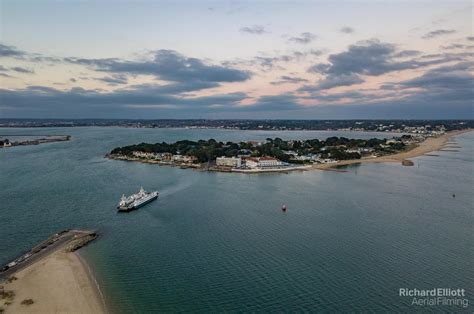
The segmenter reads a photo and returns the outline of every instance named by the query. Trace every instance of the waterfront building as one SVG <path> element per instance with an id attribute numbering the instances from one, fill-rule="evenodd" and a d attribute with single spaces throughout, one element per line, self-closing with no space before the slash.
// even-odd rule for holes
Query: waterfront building
<path id="1" fill-rule="evenodd" d="M 161 153 L 159 154 L 162 161 L 171 161 L 172 155 L 171 153 Z"/>
<path id="2" fill-rule="evenodd" d="M 241 167 L 242 161 L 243 160 L 239 157 L 228 157 L 222 156 L 216 158 L 216 164 L 217 166 L 228 167 L 232 167 L 237 168 Z"/>
<path id="3" fill-rule="evenodd" d="M 360 153 L 360 149 L 346 149 L 345 152 L 348 153 Z"/>
<path id="4" fill-rule="evenodd" d="M 155 159 L 155 153 L 138 151 L 134 151 L 132 154 L 136 157 L 143 158 L 151 159 Z"/>
<path id="5" fill-rule="evenodd" d="M 250 168 L 261 168 L 278 167 L 283 165 L 283 163 L 279 160 L 275 158 L 271 157 L 265 157 L 267 156 L 263 157 L 247 158 L 245 161 L 245 165 Z"/>
<path id="6" fill-rule="evenodd" d="M 139 151 L 135 151 L 131 154 L 133 154 L 133 156 L 140 158 L 153 159 L 159 161 L 171 161 L 173 155 L 170 153 L 156 153 L 148 152 L 150 153 Z"/>
<path id="7" fill-rule="evenodd" d="M 197 159 L 195 156 L 186 155 L 176 154 L 177 155 L 172 155 L 171 161 L 172 160 L 173 162 L 184 163 L 193 163 L 198 160 Z"/>

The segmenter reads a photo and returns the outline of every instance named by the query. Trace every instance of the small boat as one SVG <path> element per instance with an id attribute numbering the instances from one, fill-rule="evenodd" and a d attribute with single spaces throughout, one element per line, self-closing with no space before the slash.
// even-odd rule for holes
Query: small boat
<path id="1" fill-rule="evenodd" d="M 282 211 L 286 212 L 287 208 L 287 207 L 285 204 L 281 206 L 283 207 L 282 208 L 281 207 Z"/>

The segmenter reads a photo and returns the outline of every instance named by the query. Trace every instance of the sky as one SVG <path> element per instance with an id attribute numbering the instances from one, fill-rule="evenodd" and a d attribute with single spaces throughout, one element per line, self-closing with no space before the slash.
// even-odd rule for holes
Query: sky
<path id="1" fill-rule="evenodd" d="M 239 1 L 156 1 L 134 0 L 125 1 L 97 0 L 42 1 L 0 0 L 0 118 L 121 118 L 142 119 L 179 118 L 281 119 L 474 119 L 474 97 L 473 78 L 474 62 L 473 7 L 471 1 L 273 1 L 269 0 Z"/>

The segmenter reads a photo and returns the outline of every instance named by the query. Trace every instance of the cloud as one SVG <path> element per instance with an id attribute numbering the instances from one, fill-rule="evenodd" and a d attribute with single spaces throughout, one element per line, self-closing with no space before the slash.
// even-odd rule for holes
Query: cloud
<path id="1" fill-rule="evenodd" d="M 466 46 L 462 44 L 452 44 L 445 46 L 441 46 L 440 48 L 445 50 L 462 49 L 466 48 Z"/>
<path id="2" fill-rule="evenodd" d="M 281 76 L 279 81 L 276 81 L 270 83 L 273 85 L 289 84 L 288 83 L 294 84 L 308 82 L 308 80 L 303 78 L 287 76 L 283 75 L 285 76 Z"/>
<path id="3" fill-rule="evenodd" d="M 126 84 L 128 83 L 128 79 L 126 75 L 118 74 L 120 75 L 114 75 L 110 77 L 107 77 L 97 78 L 97 80 L 102 81 L 109 84 L 109 85 L 113 86 L 121 84 Z"/>
<path id="4" fill-rule="evenodd" d="M 474 99 L 474 77 L 469 71 L 474 69 L 474 62 L 464 62 L 454 65 L 436 68 L 429 71 L 418 77 L 400 83 L 401 87 L 419 88 L 432 93 L 443 91 L 451 96 L 456 95 L 461 96 L 467 94 L 471 95 L 469 99 Z"/>
<path id="5" fill-rule="evenodd" d="M 219 105 L 225 108 L 237 105 L 248 96 L 243 93 L 220 94 L 200 97 L 182 97 L 165 93 L 161 86 L 149 85 L 141 85 L 130 88 L 120 89 L 110 92 L 98 92 L 77 87 L 64 91 L 42 86 L 32 86 L 19 90 L 12 90 L 0 89 L 0 108 L 8 107 L 14 116 L 21 116 L 22 112 L 27 112 L 33 116 L 46 117 L 55 115 L 65 117 L 89 116 L 87 117 L 108 116 L 117 112 L 123 112 L 135 108 L 161 109 L 161 108 L 197 112 L 214 105 Z"/>
<path id="6" fill-rule="evenodd" d="M 400 118 L 441 119 L 473 118 L 472 101 L 474 95 L 472 70 L 474 69 L 474 62 L 459 62 L 431 70 L 415 78 L 398 83 L 388 83 L 379 90 L 362 90 L 333 93 L 315 92 L 308 96 L 299 96 L 292 93 L 285 93 L 280 95 L 262 96 L 252 105 L 241 105 L 241 101 L 250 97 L 243 93 L 234 93 L 200 97 L 178 97 L 173 94 L 171 88 L 177 88 L 179 83 L 164 85 L 138 85 L 109 92 L 100 92 L 78 88 L 63 91 L 41 86 L 34 86 L 21 90 L 0 90 L 0 107 L 5 117 L 105 117 L 162 118 L 167 117 L 180 118 L 201 116 L 205 117 L 242 118 L 298 118 L 303 119 L 342 118 Z M 318 105 L 302 105 L 303 101 L 319 101 Z"/>
<path id="7" fill-rule="evenodd" d="M 422 36 L 423 39 L 429 39 L 437 37 L 452 34 L 457 32 L 454 30 L 439 29 L 437 30 L 436 30 L 429 32 Z"/>
<path id="8" fill-rule="evenodd" d="M 319 56 L 324 53 L 320 50 L 311 49 L 306 51 L 300 52 L 302 51 L 294 51 L 290 53 L 286 54 L 279 55 L 271 57 L 262 57 L 258 56 L 254 58 L 254 62 L 255 61 L 265 68 L 272 68 L 276 63 L 283 62 L 290 62 L 301 61 L 308 57 L 313 56 Z"/>
<path id="9" fill-rule="evenodd" d="M 341 33 L 350 34 L 354 33 L 355 30 L 351 27 L 345 26 L 339 29 L 339 30 Z"/>
<path id="10" fill-rule="evenodd" d="M 284 93 L 286 94 L 274 95 L 270 95 L 262 96 L 257 99 L 256 103 L 252 105 L 242 106 L 238 108 L 241 111 L 253 112 L 257 111 L 264 112 L 276 112 L 290 110 L 298 110 L 304 107 L 298 103 L 298 98 L 294 95 L 290 93 Z"/>
<path id="11" fill-rule="evenodd" d="M 287 40 L 290 42 L 291 42 L 299 44 L 307 44 L 311 42 L 317 38 L 318 37 L 314 34 L 309 32 L 304 32 L 299 35 L 300 36 L 291 37 Z"/>
<path id="12" fill-rule="evenodd" d="M 363 83 L 364 81 L 359 75 L 353 74 L 344 74 L 340 75 L 329 75 L 325 78 L 321 80 L 314 86 L 304 86 L 298 90 L 301 91 L 313 93 L 317 92 L 321 90 L 325 90 L 337 87 L 346 86 L 351 86 L 351 85 Z"/>
<path id="13" fill-rule="evenodd" d="M 219 82 L 242 82 L 252 77 L 250 72 L 217 65 L 210 65 L 199 59 L 195 58 L 186 57 L 173 50 L 159 50 L 154 52 L 153 60 L 143 61 L 131 61 L 115 59 L 84 59 L 68 58 L 67 61 L 72 63 L 79 64 L 91 67 L 98 71 L 114 73 L 125 73 L 139 75 L 139 74 L 148 75 L 153 75 L 159 79 L 167 81 L 183 82 L 192 81 Z"/>
<path id="14" fill-rule="evenodd" d="M 421 52 L 417 50 L 403 50 L 393 55 L 394 58 L 403 58 L 417 56 L 421 54 Z"/>
<path id="15" fill-rule="evenodd" d="M 323 54 L 322 50 L 309 49 L 304 51 L 294 51 L 284 54 L 269 56 L 263 55 L 255 57 L 249 60 L 243 60 L 239 59 L 225 62 L 224 65 L 229 66 L 244 66 L 251 67 L 260 66 L 265 71 L 271 70 L 279 64 L 277 63 L 284 63 L 288 62 L 301 61 L 309 57 L 314 57 L 319 56 Z"/>
<path id="16" fill-rule="evenodd" d="M 0 43 L 0 57 L 21 57 L 25 55 L 27 54 L 23 51 L 17 49 L 16 47 L 3 44 Z"/>
<path id="17" fill-rule="evenodd" d="M 391 44 L 381 42 L 377 40 L 371 40 L 349 46 L 348 50 L 337 54 L 330 55 L 328 59 L 331 64 L 319 64 L 309 68 L 309 72 L 316 72 L 336 75 L 349 74 L 355 74 L 378 75 L 391 71 L 394 67 L 394 64 L 390 62 L 390 57 L 395 51 L 395 46 Z"/>
<path id="18" fill-rule="evenodd" d="M 470 36 L 466 38 L 468 41 L 474 41 L 474 36 Z"/>
<path id="19" fill-rule="evenodd" d="M 344 52 L 330 55 L 328 59 L 331 64 L 330 65 L 325 72 L 329 74 L 339 75 L 344 74 L 355 74 L 378 75 L 385 73 L 392 70 L 397 67 L 397 64 L 391 63 L 390 60 L 391 55 L 395 52 L 395 46 L 391 44 L 381 42 L 377 40 L 368 41 L 349 46 L 348 50 Z M 403 68 L 403 66 L 398 67 Z"/>
<path id="20" fill-rule="evenodd" d="M 438 58 L 433 58 L 430 60 L 420 60 L 414 59 L 403 61 L 395 60 L 398 58 L 418 54 L 414 51 L 407 51 L 397 52 L 395 45 L 388 43 L 381 42 L 375 38 L 371 40 L 363 41 L 349 46 L 347 50 L 343 52 L 335 54 L 331 54 L 328 58 L 329 63 L 324 63 L 316 64 L 308 68 L 308 72 L 337 76 L 353 74 L 376 76 L 391 72 L 418 68 L 462 59 L 463 57 L 459 55 L 437 55 Z"/>
<path id="21" fill-rule="evenodd" d="M 0 65 L 0 71 L 5 72 L 13 71 L 19 73 L 27 74 L 31 74 L 35 72 L 33 71 L 35 70 L 31 69 L 17 66 L 9 68 Z M 10 77 L 12 76 L 6 75 L 2 75 L 5 77 Z"/>
<path id="22" fill-rule="evenodd" d="M 414 69 L 456 61 L 463 61 L 470 54 L 439 54 L 431 56 L 423 56 L 414 59 L 409 57 L 419 56 L 421 52 L 414 50 L 407 50 L 397 51 L 396 46 L 392 44 L 382 42 L 376 39 L 359 42 L 349 46 L 347 50 L 336 54 L 329 55 L 328 59 L 329 63 L 318 63 L 308 68 L 308 72 L 321 74 L 325 76 L 314 85 L 305 85 L 298 91 L 307 92 L 314 94 L 326 89 L 363 83 L 364 79 L 360 76 L 377 76 L 388 73 L 410 69 Z"/>
<path id="23" fill-rule="evenodd" d="M 25 51 L 21 50 L 14 46 L 0 43 L 0 57 L 7 57 L 34 62 L 51 62 L 53 63 L 62 62 L 62 58 L 52 57 L 48 57 L 38 53 L 29 53 Z"/>
<path id="24" fill-rule="evenodd" d="M 241 82 L 250 78 L 253 74 L 239 69 L 244 65 L 251 67 L 260 66 L 270 68 L 283 65 L 287 62 L 301 61 L 323 53 L 319 50 L 294 51 L 272 56 L 261 56 L 248 60 L 217 64 L 201 59 L 188 57 L 171 50 L 155 50 L 148 60 L 128 60 L 115 58 L 101 59 L 66 58 L 61 61 L 85 66 L 102 74 L 100 78 L 89 77 L 118 87 L 112 91 L 90 90 L 77 87 L 67 90 L 63 90 L 40 86 L 32 86 L 17 90 L 0 89 L 0 109 L 4 117 L 104 117 L 161 118 L 166 116 L 175 118 L 200 116 L 205 117 L 236 117 L 247 114 L 249 118 L 263 117 L 270 118 L 345 118 L 372 117 L 443 118 L 472 117 L 473 74 L 472 52 L 448 52 L 425 55 L 415 50 L 398 50 L 396 45 L 373 39 L 350 45 L 342 52 L 329 55 L 326 63 L 313 64 L 307 71 L 311 73 L 318 73 L 322 78 L 312 84 L 290 71 L 271 84 L 306 84 L 294 92 L 280 95 L 260 96 L 253 105 L 242 105 L 242 101 L 251 98 L 244 93 L 217 94 L 210 96 L 196 96 L 193 92 L 217 87 L 226 82 Z M 428 66 L 429 70 L 417 77 L 401 82 L 386 82 L 378 89 L 362 89 L 334 92 L 333 88 L 363 83 L 366 76 L 375 76 L 407 69 L 419 69 Z M 161 81 L 148 84 L 130 85 L 129 78 L 137 75 L 150 75 Z M 16 71 L 12 69 L 0 66 L 0 71 Z M 26 60 L 39 55 L 27 54 Z M 317 105 L 307 105 L 312 99 Z M 433 65 L 444 65 L 434 69 Z M 0 73 L 4 77 L 9 74 Z"/>
<path id="25" fill-rule="evenodd" d="M 156 93 L 167 95 L 176 95 L 210 88 L 214 88 L 219 86 L 219 84 L 215 82 L 193 81 L 188 82 L 180 82 L 167 84 L 163 85 L 151 84 L 147 84 L 133 85 L 127 88 L 142 90 L 148 90 L 152 91 Z"/>
<path id="26" fill-rule="evenodd" d="M 267 32 L 263 26 L 259 25 L 255 25 L 248 27 L 244 27 L 240 28 L 240 32 L 246 33 L 259 35 L 263 34 Z"/>
<path id="27" fill-rule="evenodd" d="M 11 70 L 19 73 L 30 74 L 34 73 L 34 70 L 32 69 L 30 69 L 22 67 L 16 66 L 18 67 L 14 67 L 10 68 Z"/>
<path id="28" fill-rule="evenodd" d="M 240 118 L 281 118 L 283 113 L 285 118 L 313 119 L 352 119 L 357 118 L 404 119 L 408 118 L 415 119 L 470 119 L 474 117 L 472 107 L 472 100 L 474 96 L 473 77 L 470 73 L 474 66 L 474 62 L 465 62 L 450 66 L 440 67 L 418 77 L 401 83 L 393 83 L 385 84 L 385 91 L 373 90 L 348 91 L 328 94 L 318 92 L 305 97 L 287 93 L 281 95 L 265 96 L 259 98 L 254 106 L 241 107 L 241 111 L 249 114 L 247 115 L 240 114 Z M 319 105 L 301 105 L 302 100 L 311 101 L 318 101 Z M 233 113 L 234 118 L 239 114 Z"/>
<path id="29" fill-rule="evenodd" d="M 457 63 L 434 68 L 415 78 L 397 83 L 384 83 L 379 89 L 351 91 L 330 94 L 321 92 L 331 86 L 304 86 L 298 91 L 311 92 L 309 96 L 301 97 L 308 100 L 317 100 L 324 103 L 313 111 L 317 111 L 326 104 L 330 103 L 337 106 L 338 110 L 346 111 L 350 106 L 354 109 L 353 114 L 368 117 L 372 115 L 378 117 L 393 118 L 397 117 L 404 118 L 408 117 L 413 118 L 473 118 L 472 101 L 474 97 L 474 61 L 463 61 Z M 330 76 L 320 83 L 331 83 Z M 344 80 L 339 77 L 335 82 L 343 84 Z M 329 107 L 325 106 L 329 113 Z M 348 83 L 352 83 L 349 78 Z"/>

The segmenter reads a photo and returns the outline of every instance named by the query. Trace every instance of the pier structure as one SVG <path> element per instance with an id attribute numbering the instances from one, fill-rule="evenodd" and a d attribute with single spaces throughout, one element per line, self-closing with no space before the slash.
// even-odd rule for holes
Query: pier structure
<path id="1" fill-rule="evenodd" d="M 6 280 L 15 273 L 27 267 L 48 255 L 58 250 L 63 249 L 67 252 L 71 252 L 76 250 L 87 244 L 97 238 L 98 234 L 94 231 L 76 230 L 72 230 L 66 229 L 52 235 L 19 257 L 8 263 L 6 265 L 0 266 L 0 282 Z"/>

